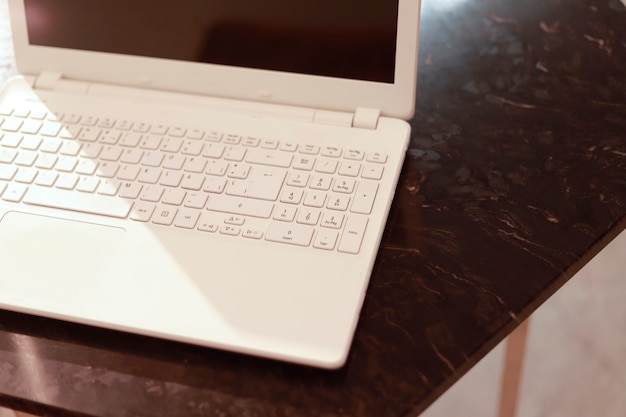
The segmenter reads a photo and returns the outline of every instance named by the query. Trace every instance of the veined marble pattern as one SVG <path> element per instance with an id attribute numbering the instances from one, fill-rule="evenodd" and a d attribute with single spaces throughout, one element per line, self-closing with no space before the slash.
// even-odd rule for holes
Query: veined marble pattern
<path id="1" fill-rule="evenodd" d="M 626 356 L 626 304 L 623 299 L 626 292 L 626 232 L 622 233 L 550 299 L 531 316 L 531 320 L 517 417 L 590 417 L 622 417 L 626 412 Z M 420 416 L 425 417 L 497 417 L 499 385 L 503 368 L 504 350 L 502 344 L 490 353 Z"/>

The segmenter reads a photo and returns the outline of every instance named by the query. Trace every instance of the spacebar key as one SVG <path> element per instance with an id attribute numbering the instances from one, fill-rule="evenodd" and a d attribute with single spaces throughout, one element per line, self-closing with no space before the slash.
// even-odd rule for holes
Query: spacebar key
<path id="1" fill-rule="evenodd" d="M 130 212 L 132 204 L 119 198 L 104 196 L 96 194 L 86 194 L 75 191 L 69 191 L 52 188 L 36 187 L 30 187 L 23 201 L 24 203 L 32 205 L 55 208 L 119 218 L 126 218 Z"/>

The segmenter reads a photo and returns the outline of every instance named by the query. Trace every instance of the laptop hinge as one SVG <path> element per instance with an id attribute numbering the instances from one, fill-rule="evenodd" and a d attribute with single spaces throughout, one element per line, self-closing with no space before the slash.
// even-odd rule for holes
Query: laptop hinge
<path id="1" fill-rule="evenodd" d="M 353 113 L 322 110 L 314 110 L 313 121 L 315 123 L 347 127 L 351 127 L 353 123 L 353 119 L 354 115 L 352 114 Z"/>
<path id="2" fill-rule="evenodd" d="M 380 111 L 376 109 L 364 108 L 357 108 L 356 113 L 354 113 L 320 110 L 316 110 L 314 114 L 313 121 L 317 123 L 360 128 L 369 129 L 373 130 L 377 128 L 378 120 L 380 116 Z"/>
<path id="3" fill-rule="evenodd" d="M 52 72 L 43 72 L 35 78 L 33 85 L 34 89 L 55 91 L 78 94 L 87 94 L 91 85 L 85 82 L 66 79 L 62 77 L 62 73 Z"/>
<path id="4" fill-rule="evenodd" d="M 61 79 L 61 74 L 57 72 L 41 72 L 37 77 L 34 82 L 34 86 L 36 89 L 47 90 L 53 90 L 58 81 Z"/>
<path id="5" fill-rule="evenodd" d="M 380 110 L 376 109 L 366 108 L 357 108 L 353 120 L 353 127 L 361 128 L 366 129 L 371 129 L 373 130 L 377 128 L 378 121 L 380 116 Z"/>

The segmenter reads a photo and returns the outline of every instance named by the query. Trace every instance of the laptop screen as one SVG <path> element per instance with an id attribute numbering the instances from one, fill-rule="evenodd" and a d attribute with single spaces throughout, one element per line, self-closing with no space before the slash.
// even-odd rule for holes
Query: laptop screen
<path id="1" fill-rule="evenodd" d="M 33 45 L 152 57 L 296 73 L 389 83 L 394 83 L 398 0 L 130 0 L 24 0 L 29 41 Z"/>

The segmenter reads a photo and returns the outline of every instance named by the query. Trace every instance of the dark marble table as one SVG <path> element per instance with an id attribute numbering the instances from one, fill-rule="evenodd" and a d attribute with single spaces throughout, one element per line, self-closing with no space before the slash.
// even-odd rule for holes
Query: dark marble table
<path id="1" fill-rule="evenodd" d="M 607 244 L 625 227 L 626 201 L 626 7 L 618 0 L 424 0 L 417 111 L 412 120 L 412 141 L 348 363 L 342 370 L 328 372 L 24 315 L 0 311 L 0 405 L 44 415 L 149 416 L 415 416 L 459 378 Z"/>

